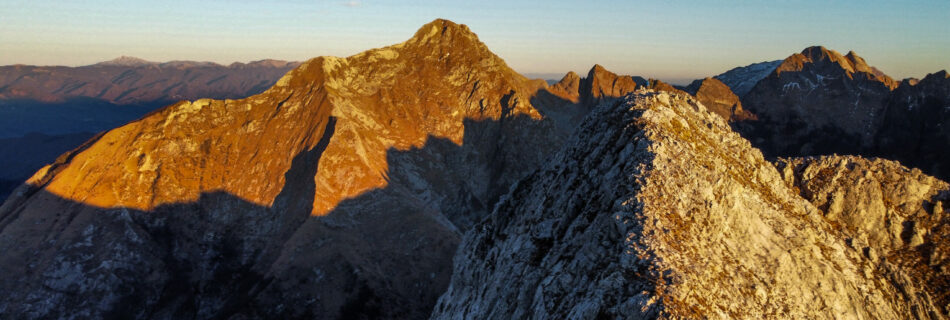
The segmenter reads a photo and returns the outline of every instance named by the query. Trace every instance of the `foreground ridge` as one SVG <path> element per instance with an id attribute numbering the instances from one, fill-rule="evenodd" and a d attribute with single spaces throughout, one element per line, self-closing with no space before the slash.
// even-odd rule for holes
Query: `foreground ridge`
<path id="1" fill-rule="evenodd" d="M 903 301 L 898 288 L 875 274 L 873 265 L 855 249 L 849 247 L 841 234 L 827 222 L 820 210 L 786 186 L 781 175 L 749 142 L 732 132 L 727 123 L 685 94 L 639 91 L 612 105 L 603 105 L 589 116 L 575 138 L 546 167 L 518 183 L 489 217 L 466 234 L 456 257 L 451 285 L 434 310 L 433 318 L 627 318 L 876 318 L 887 319 L 908 317 L 914 308 L 932 316 L 941 314 L 931 305 Z"/>

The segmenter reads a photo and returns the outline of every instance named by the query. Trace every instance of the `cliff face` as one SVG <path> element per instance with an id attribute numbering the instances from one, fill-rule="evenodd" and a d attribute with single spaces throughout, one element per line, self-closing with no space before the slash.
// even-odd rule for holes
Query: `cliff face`
<path id="1" fill-rule="evenodd" d="M 557 154 L 545 168 L 520 181 L 487 218 L 466 235 L 457 254 L 451 285 L 434 310 L 433 318 L 556 318 L 589 319 L 600 317 L 632 319 L 661 317 L 666 318 L 899 318 L 911 316 L 913 307 L 925 314 L 938 314 L 932 305 L 903 301 L 902 292 L 925 289 L 911 281 L 899 287 L 881 278 L 859 250 L 850 247 L 836 226 L 825 219 L 824 213 L 784 184 L 782 175 L 723 120 L 686 95 L 644 91 L 595 110 L 568 145 Z"/>
<path id="2" fill-rule="evenodd" d="M 493 54 L 466 27 L 442 19 L 423 26 L 410 41 L 345 58 L 321 57 L 303 63 L 262 94 L 239 100 L 200 100 L 175 104 L 99 136 L 36 173 L 0 209 L 0 284 L 10 294 L 0 297 L 0 313 L 26 318 L 69 317 L 199 318 L 240 317 L 357 317 L 424 318 L 446 285 L 451 270 L 450 261 L 461 232 L 485 215 L 510 184 L 540 164 L 568 132 L 539 114 L 529 101 L 544 84 L 524 79 Z"/>

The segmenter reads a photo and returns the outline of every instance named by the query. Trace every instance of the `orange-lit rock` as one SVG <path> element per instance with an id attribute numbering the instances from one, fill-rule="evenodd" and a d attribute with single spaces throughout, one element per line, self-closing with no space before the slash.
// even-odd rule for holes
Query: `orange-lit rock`
<path id="1" fill-rule="evenodd" d="M 460 233 L 487 214 L 514 181 L 541 165 L 571 132 L 571 124 L 541 115 L 530 101 L 546 84 L 519 75 L 486 48 L 466 26 L 439 19 L 421 28 L 409 41 L 344 58 L 321 57 L 302 63 L 264 93 L 239 100 L 200 100 L 179 102 L 95 138 L 39 171 L 0 208 L 0 274 L 0 287 L 15 294 L 0 296 L 0 313 L 40 318 L 79 314 L 90 317 L 253 318 L 373 317 L 424 318 L 447 283 Z"/>
<path id="2" fill-rule="evenodd" d="M 728 121 L 739 121 L 755 119 L 755 116 L 743 109 L 740 99 L 722 82 L 714 78 L 706 78 L 701 80 L 697 80 L 692 83 L 686 88 L 686 92 L 692 95 L 711 111 L 721 116 Z"/>

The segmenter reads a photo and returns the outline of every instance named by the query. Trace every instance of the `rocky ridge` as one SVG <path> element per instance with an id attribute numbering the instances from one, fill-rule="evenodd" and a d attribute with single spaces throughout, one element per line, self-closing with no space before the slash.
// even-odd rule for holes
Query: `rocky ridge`
<path id="1" fill-rule="evenodd" d="M 568 145 L 543 169 L 520 181 L 501 201 L 491 215 L 466 235 L 457 254 L 451 285 L 434 310 L 433 318 L 622 318 L 626 319 L 673 318 L 898 318 L 910 316 L 915 307 L 918 313 L 934 314 L 934 305 L 903 301 L 900 290 L 924 290 L 911 282 L 901 289 L 874 275 L 874 265 L 848 244 L 820 210 L 785 185 L 782 175 L 745 140 L 730 130 L 729 124 L 686 95 L 645 91 L 632 95 L 613 105 L 603 105 L 595 110 Z"/>
<path id="2" fill-rule="evenodd" d="M 880 159 L 868 159 L 851 156 L 824 156 L 805 158 L 779 159 L 777 166 L 788 186 L 799 193 L 822 211 L 824 217 L 842 236 L 851 247 L 862 252 L 875 268 L 875 274 L 900 289 L 901 299 L 919 307 L 909 309 L 916 319 L 938 319 L 950 314 L 950 229 L 950 219 L 944 210 L 950 199 L 950 185 L 933 177 L 922 174 L 920 170 L 903 167 L 897 162 Z"/>
<path id="3" fill-rule="evenodd" d="M 177 103 L 97 137 L 38 172 L 0 208 L 0 272 L 0 287 L 13 294 L 0 297 L 0 313 L 25 318 L 73 317 L 174 318 L 366 317 L 423 318 L 446 286 L 460 233 L 487 213 L 512 182 L 539 165 L 567 134 L 566 127 L 542 117 L 529 101 L 546 84 L 521 77 L 487 49 L 466 26 L 439 19 L 424 26 L 406 42 L 345 58 L 321 57 L 303 63 L 261 94 L 238 100 L 200 100 Z"/>

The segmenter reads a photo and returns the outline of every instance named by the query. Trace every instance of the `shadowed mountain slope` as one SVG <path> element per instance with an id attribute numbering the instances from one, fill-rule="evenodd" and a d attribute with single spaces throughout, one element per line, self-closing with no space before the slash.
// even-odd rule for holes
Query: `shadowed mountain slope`
<path id="1" fill-rule="evenodd" d="M 799 156 L 836 153 L 859 154 L 861 150 L 872 148 L 875 136 L 882 123 L 886 99 L 896 85 L 895 81 L 866 64 L 863 59 L 852 52 L 845 56 L 823 47 L 810 47 L 787 58 L 768 76 L 757 83 L 743 98 L 743 106 L 760 118 L 751 128 L 743 131 L 766 154 L 780 156 Z"/>
<path id="2" fill-rule="evenodd" d="M 943 179 L 950 178 L 950 155 L 946 151 L 950 146 L 950 133 L 946 132 L 947 111 L 950 106 L 950 82 L 945 71 L 931 74 L 921 81 L 910 79 L 899 83 L 868 64 L 853 51 L 845 55 L 822 47 L 810 47 L 785 59 L 769 75 L 758 82 L 742 99 L 742 105 L 759 119 L 737 122 L 736 129 L 770 157 L 786 157 L 843 154 L 882 157 L 897 161 Z"/>
<path id="3" fill-rule="evenodd" d="M 0 297 L 0 309 L 23 318 L 61 317 L 72 313 L 98 317 L 118 314 L 141 318 L 309 317 L 346 318 L 358 317 L 424 318 L 445 286 L 459 233 L 484 216 L 510 184 L 542 163 L 571 130 L 539 114 L 529 101 L 547 84 L 522 77 L 489 51 L 466 26 L 438 19 L 422 27 L 409 41 L 345 58 L 321 57 L 302 63 L 262 94 L 239 100 L 198 100 L 171 105 L 97 137 L 38 172 L 0 208 L 0 248 L 7 253 L 0 260 L 0 268 L 17 277 L 0 277 L 0 287 L 17 294 Z M 70 249 L 88 237 L 98 244 L 88 251 Z M 72 299 L 77 295 L 102 298 L 94 301 Z"/>
<path id="4" fill-rule="evenodd" d="M 766 77 L 776 69 L 782 62 L 782 60 L 770 61 L 751 64 L 743 67 L 737 67 L 713 77 L 730 87 L 737 96 L 742 97 L 747 93 L 761 80 Z"/>

